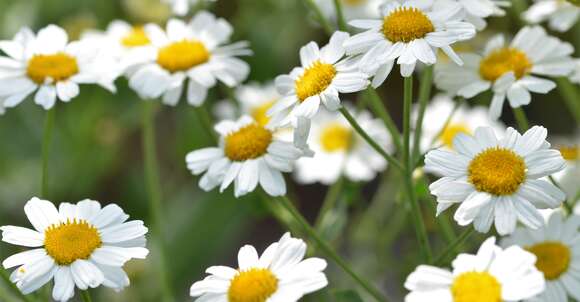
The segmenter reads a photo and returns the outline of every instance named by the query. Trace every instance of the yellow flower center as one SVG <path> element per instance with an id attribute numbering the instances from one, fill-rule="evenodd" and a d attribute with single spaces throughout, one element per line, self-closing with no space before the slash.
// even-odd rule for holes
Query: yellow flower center
<path id="1" fill-rule="evenodd" d="M 317 61 L 305 70 L 301 77 L 298 78 L 295 83 L 296 94 L 301 102 L 305 100 L 309 97 L 317 95 L 323 92 L 332 82 L 337 72 L 333 65 Z"/>
<path id="2" fill-rule="evenodd" d="M 79 259 L 88 259 L 95 249 L 99 248 L 102 243 L 100 235 L 97 229 L 84 220 L 75 220 L 53 225 L 46 229 L 44 243 L 47 254 L 51 256 L 58 265 L 69 265 Z"/>
<path id="3" fill-rule="evenodd" d="M 536 266 L 539 271 L 543 272 L 546 279 L 549 280 L 553 280 L 557 279 L 568 270 L 571 258 L 571 251 L 567 246 L 559 242 L 544 242 L 525 248 L 530 252 L 537 256 Z"/>
<path id="4" fill-rule="evenodd" d="M 254 268 L 246 271 L 242 271 L 232 279 L 228 291 L 228 302 L 264 302 L 278 290 L 278 280 L 274 274 L 270 270 Z"/>
<path id="5" fill-rule="evenodd" d="M 133 27 L 131 31 L 124 36 L 121 40 L 122 45 L 129 48 L 143 46 L 150 44 L 150 41 L 145 32 L 143 27 L 141 26 L 135 26 L 137 27 Z"/>
<path id="6" fill-rule="evenodd" d="M 264 127 L 256 123 L 248 125 L 233 133 L 228 135 L 225 139 L 225 153 L 228 158 L 233 161 L 243 161 L 260 157 L 266 153 L 268 148 L 272 141 L 273 137 L 272 132 Z"/>
<path id="7" fill-rule="evenodd" d="M 158 50 L 157 63 L 163 68 L 171 72 L 187 71 L 193 67 L 207 62 L 210 58 L 210 54 L 204 44 L 198 41 L 183 40 L 178 42 L 174 42 Z"/>
<path id="8" fill-rule="evenodd" d="M 275 102 L 276 101 L 268 101 L 270 102 L 266 102 L 261 105 L 256 107 L 252 110 L 251 114 L 254 119 L 259 125 L 263 126 L 267 125 L 270 120 L 270 118 L 267 114 L 268 110 L 272 107 Z"/>
<path id="9" fill-rule="evenodd" d="M 497 147 L 485 150 L 474 157 L 468 167 L 468 174 L 469 180 L 479 192 L 486 192 L 497 196 L 506 195 L 510 195 L 516 192 L 521 184 L 525 181 L 526 175 L 526 167 L 524 159 L 511 150 Z"/>
<path id="10" fill-rule="evenodd" d="M 335 152 L 341 151 L 345 151 L 349 150 L 352 145 L 353 141 L 353 135 L 352 130 L 339 123 L 331 123 L 325 127 L 322 131 L 320 135 L 320 142 L 323 150 L 330 153 Z"/>
<path id="11" fill-rule="evenodd" d="M 402 7 L 395 10 L 383 19 L 383 28 L 382 28 L 384 36 L 391 42 L 403 42 L 407 43 L 417 39 L 424 38 L 427 34 L 436 31 L 433 24 L 426 14 L 416 8 Z"/>
<path id="12" fill-rule="evenodd" d="M 33 81 L 38 84 L 43 84 L 48 78 L 55 82 L 65 81 L 79 72 L 79 69 L 76 58 L 62 52 L 51 55 L 35 55 L 28 61 L 27 72 L 27 76 Z"/>
<path id="13" fill-rule="evenodd" d="M 515 48 L 505 48 L 505 47 L 493 51 L 480 61 L 479 72 L 482 78 L 488 81 L 494 82 L 506 73 L 513 72 L 516 78 L 519 79 L 529 73 L 533 66 L 532 63 L 524 52 Z"/>
<path id="14" fill-rule="evenodd" d="M 440 137 L 440 141 L 446 146 L 450 148 L 453 148 L 453 142 L 456 136 L 461 133 L 465 134 L 470 135 L 472 134 L 470 129 L 466 124 L 462 123 L 457 123 L 459 124 L 451 124 L 446 127 L 443 131 Z"/>
<path id="15" fill-rule="evenodd" d="M 579 160 L 580 158 L 580 146 L 563 146 L 559 148 L 560 152 L 565 160 L 572 161 Z"/>
<path id="16" fill-rule="evenodd" d="M 453 302 L 501 302 L 501 292 L 502 290 L 501 285 L 494 276 L 486 272 L 467 272 L 456 277 L 452 285 L 451 290 L 453 298 Z"/>

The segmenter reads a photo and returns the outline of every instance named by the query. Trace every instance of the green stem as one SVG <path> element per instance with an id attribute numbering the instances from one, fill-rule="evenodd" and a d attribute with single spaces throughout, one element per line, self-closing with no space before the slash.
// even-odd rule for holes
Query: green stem
<path id="1" fill-rule="evenodd" d="M 200 105 L 202 106 L 196 107 L 194 109 L 196 116 L 203 126 L 205 128 L 210 130 L 207 132 L 210 137 L 213 141 L 218 141 L 218 138 L 216 133 L 212 130 L 213 128 L 213 122 L 212 122 L 210 117 L 211 117 L 207 109 L 204 104 Z"/>
<path id="2" fill-rule="evenodd" d="M 520 107 L 517 108 L 512 108 L 513 110 L 514 116 L 516 120 L 519 129 L 522 133 L 526 132 L 529 128 L 529 122 L 524 110 Z"/>
<path id="3" fill-rule="evenodd" d="M 378 301 L 382 301 L 384 302 L 388 301 L 387 299 L 377 288 L 354 271 L 346 261 L 342 259 L 340 255 L 326 242 L 319 236 L 315 230 L 300 213 L 293 204 L 286 196 L 279 197 L 279 199 L 282 204 L 293 217 L 302 227 L 312 241 L 313 240 L 320 250 L 326 254 L 331 259 L 357 283 Z"/>
<path id="4" fill-rule="evenodd" d="M 89 289 L 80 291 L 80 295 L 81 295 L 83 301 L 86 302 L 92 302 L 92 301 L 89 291 L 87 290 Z"/>
<path id="5" fill-rule="evenodd" d="M 13 292 L 13 293 L 19 297 L 19 299 L 25 302 L 32 302 L 34 301 L 31 296 L 24 295 L 16 285 L 16 284 L 11 281 L 8 273 L 4 268 L 0 268 L 0 277 L 4 282 Z"/>
<path id="6" fill-rule="evenodd" d="M 577 125 L 580 125 L 580 93 L 578 93 L 577 87 L 570 83 L 570 81 L 565 78 L 561 78 L 557 80 L 559 92 L 576 121 Z"/>
<path id="7" fill-rule="evenodd" d="M 42 145 L 42 163 L 41 186 L 41 198 L 48 198 L 49 192 L 49 157 L 54 127 L 55 113 L 56 108 L 52 108 L 46 112 Z"/>
<path id="8" fill-rule="evenodd" d="M 444 261 L 446 261 L 449 256 L 454 253 L 455 249 L 459 246 L 463 244 L 469 237 L 475 233 L 475 229 L 474 228 L 470 226 L 470 227 L 461 233 L 454 242 L 450 243 L 444 251 L 437 257 L 435 259 L 433 263 L 436 265 L 442 265 Z"/>
<path id="9" fill-rule="evenodd" d="M 420 143 L 423 125 L 423 121 L 427 105 L 430 98 L 433 79 L 433 66 L 427 66 L 422 75 L 419 92 L 419 110 L 415 126 L 415 130 L 414 137 L 412 159 L 414 163 L 419 156 L 420 151 Z"/>
<path id="10" fill-rule="evenodd" d="M 304 0 L 305 4 L 313 11 L 317 19 L 324 30 L 329 36 L 334 32 L 333 28 L 323 14 L 321 10 L 318 6 L 314 1 L 315 0 Z"/>
<path id="11" fill-rule="evenodd" d="M 361 137 L 376 151 L 382 156 L 383 156 L 388 163 L 401 171 L 405 170 L 404 169 L 400 162 L 392 156 L 390 155 L 375 141 L 366 133 L 354 118 L 348 111 L 346 108 L 342 107 L 340 111 L 350 124 Z"/>
<path id="12" fill-rule="evenodd" d="M 338 26 L 340 31 L 347 31 L 348 28 L 344 16 L 341 1 L 342 0 L 334 0 L 334 4 L 336 12 Z"/>
<path id="13" fill-rule="evenodd" d="M 403 120 L 403 162 L 408 173 L 411 168 L 410 145 L 410 136 L 411 128 L 410 130 L 411 111 L 413 92 L 413 77 L 409 76 L 404 78 L 404 97 Z"/>
<path id="14" fill-rule="evenodd" d="M 402 145 L 401 136 L 400 132 L 388 111 L 388 110 L 375 88 L 369 87 L 367 90 L 368 98 L 371 107 L 374 113 L 383 121 L 391 136 L 396 147 L 399 152 L 402 150 Z"/>
<path id="15" fill-rule="evenodd" d="M 344 186 L 345 179 L 342 176 L 328 189 L 317 218 L 315 224 L 315 228 L 320 231 L 320 228 L 324 219 L 329 212 L 335 207 Z"/>
<path id="16" fill-rule="evenodd" d="M 174 301 L 168 267 L 167 268 L 166 247 L 162 226 L 164 225 L 163 218 L 162 194 L 159 176 L 159 168 L 157 158 L 154 120 L 155 122 L 156 104 L 152 101 L 144 101 L 143 107 L 142 124 L 142 139 L 143 147 L 145 177 L 147 192 L 149 196 L 149 214 L 152 221 L 152 232 L 158 239 L 157 250 L 159 257 L 158 261 L 162 291 L 163 301 L 168 302 Z"/>

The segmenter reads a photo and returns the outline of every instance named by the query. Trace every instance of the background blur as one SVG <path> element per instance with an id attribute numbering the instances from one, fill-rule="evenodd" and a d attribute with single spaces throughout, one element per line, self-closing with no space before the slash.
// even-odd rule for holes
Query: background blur
<path id="1" fill-rule="evenodd" d="M 156 125 L 164 204 L 168 223 L 165 236 L 170 245 L 169 255 L 174 291 L 181 301 L 188 301 L 189 286 L 195 281 L 203 278 L 206 267 L 219 264 L 234 266 L 238 249 L 244 244 L 252 244 L 260 251 L 282 235 L 284 231 L 261 205 L 254 194 L 235 200 L 231 191 L 221 194 L 216 192 L 204 193 L 197 188 L 197 177 L 190 175 L 185 165 L 185 154 L 192 150 L 211 145 L 211 138 L 206 135 L 191 106 L 182 101 L 176 108 L 160 107 Z M 142 161 L 140 124 L 142 102 L 128 87 L 125 79 L 118 80 L 119 94 L 113 95 L 97 87 L 83 86 L 79 97 L 68 104 L 59 103 L 56 107 L 56 128 L 50 156 L 50 188 L 49 199 L 56 203 L 75 202 L 88 198 L 105 203 L 117 203 L 135 219 L 149 220 Z M 347 183 L 341 198 L 341 207 L 325 223 L 322 231 L 358 270 L 397 296 L 393 300 L 400 301 L 404 292 L 401 282 L 417 264 L 418 252 L 413 229 L 408 223 L 397 194 L 396 183 L 386 181 L 388 174 L 370 184 Z M 249 81 L 268 81 L 298 65 L 298 48 L 312 40 L 325 44 L 327 37 L 312 19 L 301 0 L 220 0 L 209 8 L 213 13 L 230 21 L 236 30 L 233 40 L 249 40 L 255 55 L 246 59 L 253 68 Z M 170 17 L 170 9 L 156 0 L 1 0 L 0 5 L 0 39 L 9 39 L 24 25 L 36 30 L 52 23 L 63 26 L 74 39 L 86 28 L 105 28 L 111 20 L 122 19 L 134 23 L 156 22 L 162 24 Z M 29 100 L 0 118 L 0 225 L 28 225 L 23 210 L 24 202 L 40 193 L 41 143 L 45 111 Z M 126 266 L 133 284 L 120 294 L 101 288 L 92 292 L 94 301 L 158 301 L 158 276 L 154 269 L 155 253 L 146 260 L 133 260 Z M 572 117 L 555 91 L 545 96 L 534 94 L 533 103 L 525 108 L 531 121 L 541 122 L 553 134 L 569 135 L 576 129 Z M 320 185 L 298 187 L 291 183 L 290 189 L 305 216 L 314 221 L 327 188 Z M 402 80 L 395 71 L 381 89 L 382 96 L 397 122 L 401 119 L 402 95 Z M 304 300 L 311 301 L 327 301 L 333 292 L 355 290 L 350 279 L 331 265 L 328 272 L 332 284 L 328 289 Z M 514 34 L 518 29 L 517 23 L 508 17 L 490 19 L 490 27 L 474 42 L 483 44 L 494 31 Z M 424 186 L 419 185 L 429 231 L 436 234 L 439 227 L 433 218 L 432 201 Z M 18 249 L 0 242 L 0 258 L 4 259 Z M 221 89 L 214 89 L 207 104 L 213 104 L 226 96 Z M 564 37 L 568 41 L 580 37 L 577 26 Z M 506 124 L 513 125 L 508 107 L 504 114 Z M 445 242 L 441 239 L 434 239 L 435 249 L 441 249 Z M 490 100 L 490 95 L 484 95 L 481 100 Z M 474 237 L 473 242 L 483 239 Z"/>

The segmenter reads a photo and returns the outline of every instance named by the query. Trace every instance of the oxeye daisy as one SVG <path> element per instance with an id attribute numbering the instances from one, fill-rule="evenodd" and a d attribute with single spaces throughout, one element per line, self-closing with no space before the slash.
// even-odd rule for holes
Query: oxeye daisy
<path id="1" fill-rule="evenodd" d="M 291 142 L 285 142 L 275 136 L 276 128 L 269 126 L 263 126 L 248 116 L 242 116 L 238 121 L 223 121 L 214 126 L 220 137 L 219 146 L 192 151 L 186 157 L 187 168 L 196 175 L 206 172 L 198 183 L 201 188 L 207 191 L 219 186 L 222 193 L 233 181 L 235 188 L 235 196 L 239 197 L 253 191 L 259 184 L 269 195 L 280 196 L 286 194 L 286 187 L 282 172 L 291 172 L 294 162 L 304 153 Z"/>
<path id="2" fill-rule="evenodd" d="M 234 94 L 235 100 L 239 102 L 240 109 L 239 110 L 242 115 L 249 115 L 260 125 L 265 126 L 269 123 L 270 118 L 267 114 L 268 111 L 280 97 L 273 82 L 262 84 L 255 82 L 239 86 L 235 89 Z M 215 115 L 222 119 L 232 119 L 236 118 L 238 109 L 230 101 L 225 100 L 218 103 L 213 110 Z"/>
<path id="3" fill-rule="evenodd" d="M 406 279 L 405 286 L 410 292 L 405 298 L 405 302 L 423 302 L 427 301 L 438 302 L 489 302 L 518 301 L 531 298 L 543 292 L 545 288 L 545 281 L 542 274 L 534 265 L 536 258 L 532 253 L 528 252 L 517 246 L 513 246 L 503 249 L 495 245 L 495 237 L 486 240 L 481 246 L 476 255 L 468 254 L 460 254 L 452 263 L 452 271 L 431 266 L 421 265 Z"/>
<path id="4" fill-rule="evenodd" d="M 513 234 L 501 241 L 503 246 L 519 246 L 532 253 L 538 258 L 535 265 L 539 271 L 543 273 L 546 280 L 546 290 L 540 295 L 529 301 L 563 302 L 567 302 L 569 297 L 576 300 L 580 299 L 580 272 L 576 269 L 580 264 L 580 216 L 571 215 L 567 218 L 564 217 L 561 211 L 556 211 L 550 215 L 547 225 L 537 230 L 531 230 L 523 228 L 517 228 Z"/>
<path id="5" fill-rule="evenodd" d="M 212 266 L 205 271 L 210 275 L 203 280 L 196 282 L 191 286 L 190 293 L 191 297 L 199 297 L 194 301 L 219 302 L 227 301 L 232 302 L 272 302 L 277 301 L 296 302 L 305 295 L 316 291 L 327 286 L 328 282 L 323 272 L 327 265 L 325 260 L 318 258 L 304 258 L 307 246 L 301 239 L 292 238 L 288 232 L 277 242 L 272 244 L 259 256 L 254 246 L 246 245 L 241 248 L 238 254 L 238 266 L 234 268 L 223 266 Z"/>
<path id="6" fill-rule="evenodd" d="M 467 98 L 471 98 L 482 92 L 492 89 L 494 93 L 490 108 L 490 116 L 495 119 L 499 118 L 506 96 L 512 108 L 515 108 L 529 104 L 531 100 L 531 92 L 546 94 L 557 86 L 553 81 L 535 76 L 535 75 L 557 77 L 570 75 L 574 67 L 574 61 L 570 56 L 574 51 L 571 45 L 547 34 L 543 27 L 523 27 L 508 46 L 505 42 L 504 37 L 499 35 L 489 41 L 482 56 L 475 54 L 466 54 L 460 55 L 466 64 L 462 67 L 458 67 L 452 64 L 442 64 L 436 67 L 435 83 L 441 89 L 453 95 L 457 95 Z"/>
<path id="7" fill-rule="evenodd" d="M 25 295 L 34 292 L 54 278 L 53 298 L 58 301 L 67 301 L 73 297 L 75 287 L 84 290 L 102 285 L 118 291 L 129 285 L 129 279 L 122 266 L 133 258 L 144 259 L 148 253 L 145 235 L 148 231 L 141 221 L 126 221 L 129 217 L 121 208 L 114 204 L 103 207 L 97 201 L 85 200 L 75 204 L 61 203 L 58 209 L 49 201 L 33 198 L 25 204 L 24 210 L 34 230 L 16 226 L 1 226 L 2 241 L 21 246 L 36 248 L 13 255 L 2 261 L 5 269 L 16 267 L 10 278 Z"/>
<path id="8" fill-rule="evenodd" d="M 564 32 L 572 28 L 578 20 L 580 16 L 580 1 L 576 0 L 534 0 L 534 3 L 522 15 L 523 19 L 531 23 L 538 23 L 548 21 L 549 28 L 557 31 Z"/>
<path id="9" fill-rule="evenodd" d="M 559 207 L 566 196 L 557 186 L 542 178 L 561 171 L 565 166 L 565 162 L 558 150 L 550 149 L 550 144 L 546 141 L 547 131 L 544 127 L 535 126 L 522 135 L 512 128 L 508 128 L 504 137 L 499 140 L 491 127 L 481 127 L 476 130 L 473 136 L 458 134 L 453 143 L 453 151 L 442 149 L 430 151 L 426 156 L 425 169 L 443 177 L 429 186 L 432 195 L 437 196 L 438 214 L 455 204 L 461 204 L 453 216 L 462 227 L 472 223 L 476 230 L 484 233 L 488 232 L 494 220 L 496 229 L 500 235 L 505 235 L 513 232 L 518 221 L 531 228 L 537 229 L 543 225 L 543 219 L 537 209 L 554 209 Z"/>
<path id="10" fill-rule="evenodd" d="M 561 188 L 569 198 L 575 197 L 580 191 L 578 179 L 580 179 L 580 137 L 578 134 L 575 136 L 568 136 L 559 138 L 555 144 L 557 149 L 559 150 L 566 162 L 566 168 L 562 171 L 554 174 L 554 176 Z"/>
<path id="11" fill-rule="evenodd" d="M 350 20 L 358 18 L 374 18 L 379 17 L 380 11 L 380 6 L 386 1 L 382 0 L 340 0 L 344 16 L 346 20 Z M 333 1 L 323 0 L 317 0 L 317 3 L 320 8 L 325 16 L 334 20 L 336 19 L 336 11 L 335 6 Z"/>
<path id="12" fill-rule="evenodd" d="M 374 76 L 372 84 L 375 88 L 383 83 L 390 72 L 396 59 L 401 68 L 401 76 L 406 77 L 411 76 L 418 61 L 428 65 L 436 64 L 436 49 L 440 47 L 456 64 L 462 64 L 462 62 L 450 46 L 459 41 L 470 39 L 475 36 L 475 28 L 472 24 L 460 21 L 461 7 L 457 4 L 441 9 L 428 10 L 427 6 L 415 1 L 406 1 L 402 3 L 392 1 L 385 4 L 382 9 L 380 19 L 355 20 L 349 24 L 366 31 L 353 36 L 344 43 L 348 55 L 359 56 L 359 63 L 362 70 Z"/>
<path id="13" fill-rule="evenodd" d="M 453 142 L 456 136 L 461 133 L 473 135 L 476 129 L 483 126 L 491 126 L 497 134 L 505 132 L 505 127 L 501 122 L 490 119 L 487 113 L 487 108 L 480 106 L 475 106 L 471 107 L 462 104 L 458 108 L 449 95 L 440 94 L 435 96 L 427 106 L 423 120 L 422 135 L 420 142 L 421 150 L 425 152 L 433 147 L 443 147 L 449 149 L 453 149 Z M 417 119 L 419 107 L 414 107 L 413 119 Z"/>
<path id="14" fill-rule="evenodd" d="M 215 86 L 218 80 L 231 87 L 235 86 L 245 80 L 249 72 L 249 65 L 235 56 L 251 55 L 246 42 L 240 42 L 228 45 L 224 45 L 229 39 L 233 31 L 232 27 L 225 19 L 217 18 L 208 12 L 202 11 L 194 16 L 188 24 L 175 18 L 168 21 L 165 33 L 159 26 L 152 24 L 147 25 L 143 28 L 151 42 L 151 46 L 145 46 L 146 51 L 140 52 L 140 58 L 135 60 L 135 71 L 130 77 L 129 84 L 142 98 L 147 99 L 163 98 L 163 103 L 170 105 L 176 105 L 183 93 L 186 81 L 188 82 L 186 92 L 187 100 L 191 105 L 198 106 L 202 104 L 207 95 L 208 89 Z"/>
<path id="15" fill-rule="evenodd" d="M 166 3 L 167 3 L 171 6 L 173 13 L 179 16 L 183 16 L 187 15 L 190 11 L 191 8 L 201 4 L 205 2 L 214 2 L 217 0 L 161 0 Z"/>
<path id="16" fill-rule="evenodd" d="M 351 181 L 369 181 L 386 168 L 387 162 L 358 135 L 343 116 L 337 112 L 330 112 L 323 110 L 313 119 L 308 144 L 314 152 L 313 157 L 305 157 L 298 160 L 296 164 L 295 178 L 302 183 L 309 183 L 320 182 L 327 185 L 334 184 L 342 174 Z M 383 123 L 379 119 L 373 119 L 368 112 L 364 111 L 354 115 L 361 126 L 382 148 L 391 152 L 392 148 L 391 139 Z"/>
<path id="17" fill-rule="evenodd" d="M 464 15 L 464 19 L 475 26 L 477 30 L 483 30 L 487 25 L 486 18 L 504 16 L 506 11 L 503 8 L 511 5 L 510 1 L 494 0 L 435 0 L 434 5 L 436 7 L 442 7 L 455 4 L 456 3 L 461 5 Z"/>
<path id="18" fill-rule="evenodd" d="M 282 96 L 267 113 L 272 117 L 272 123 L 286 125 L 291 123 L 295 125 L 300 117 L 310 119 L 317 113 L 322 102 L 328 110 L 335 111 L 341 107 L 339 93 L 351 93 L 364 90 L 368 85 L 367 75 L 358 71 L 356 67 L 347 60 L 342 60 L 345 53 L 343 43 L 349 37 L 348 33 L 338 31 L 334 33 L 326 46 L 320 48 L 315 42 L 311 42 L 300 49 L 300 59 L 302 67 L 294 68 L 290 74 L 279 76 L 275 80 L 277 89 Z"/>
<path id="19" fill-rule="evenodd" d="M 79 94 L 79 84 L 98 84 L 111 91 L 116 91 L 113 83 L 119 74 L 112 61 L 100 56 L 96 50 L 88 44 L 80 42 L 73 42 L 69 43 L 67 34 L 63 29 L 54 25 L 49 25 L 39 31 L 36 36 L 28 27 L 21 30 L 15 35 L 14 40 L 0 41 L 0 48 L 8 57 L 0 57 L 0 101 L 7 107 L 13 107 L 18 105 L 28 96 L 36 91 L 34 98 L 35 102 L 47 110 L 53 107 L 57 99 L 67 103 Z"/>

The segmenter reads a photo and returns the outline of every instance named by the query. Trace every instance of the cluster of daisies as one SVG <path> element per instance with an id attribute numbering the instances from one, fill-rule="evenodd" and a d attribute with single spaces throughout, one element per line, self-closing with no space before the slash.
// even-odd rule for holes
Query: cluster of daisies
<path id="1" fill-rule="evenodd" d="M 287 191 L 284 173 L 291 173 L 299 184 L 334 184 L 341 176 L 353 181 L 371 181 L 388 167 L 384 154 L 395 154 L 397 145 L 385 123 L 346 100 L 344 95 L 382 86 L 397 65 L 402 77 L 408 78 L 421 69 L 434 67 L 434 85 L 442 91 L 428 104 L 425 115 L 416 107 L 412 118 L 422 121 L 417 147 L 425 157 L 425 171 L 440 178 L 428 187 L 437 200 L 437 215 L 457 205 L 454 217 L 458 224 L 486 234 L 494 227 L 501 240 L 491 237 L 483 243 L 476 254 L 459 254 L 452 263 L 452 270 L 420 265 L 406 280 L 407 301 L 566 301 L 570 297 L 580 301 L 580 217 L 560 210 L 565 199 L 577 196 L 580 141 L 552 149 L 546 128 L 537 125 L 522 133 L 499 122 L 506 98 L 513 109 L 529 104 L 533 93 L 545 94 L 557 87 L 552 78 L 568 77 L 571 81 L 580 81 L 580 69 L 572 45 L 552 36 L 540 25 L 524 26 L 514 37 L 494 36 L 480 52 L 455 52 L 452 45 L 471 39 L 486 28 L 488 17 L 502 17 L 510 1 L 482 0 L 339 0 L 352 33 L 337 30 L 323 47 L 312 41 L 299 49 L 300 66 L 266 84 L 252 83 L 242 85 L 251 69 L 240 57 L 253 54 L 246 41 L 230 42 L 233 28 L 227 21 L 202 10 L 187 21 L 171 18 L 163 28 L 153 23 L 137 26 L 114 20 L 105 32 L 87 31 L 79 41 L 69 41 L 66 32 L 53 24 L 35 33 L 25 27 L 10 41 L 0 41 L 0 110 L 17 106 L 29 96 L 48 111 L 59 101 L 69 102 L 80 94 L 80 84 L 96 84 L 115 93 L 115 79 L 126 76 L 130 87 L 145 101 L 159 100 L 173 107 L 183 98 L 192 106 L 203 106 L 209 90 L 220 83 L 234 89 L 234 99 L 215 104 L 215 115 L 221 119 L 212 130 L 218 133 L 217 146 L 195 150 L 186 155 L 186 167 L 195 175 L 200 175 L 199 187 L 207 191 L 219 188 L 221 193 L 232 186 L 236 198 L 261 189 L 270 196 L 284 196 Z M 15 268 L 10 278 L 24 294 L 32 293 L 54 278 L 53 297 L 57 302 L 72 299 L 75 287 L 84 290 L 102 285 L 119 291 L 130 283 L 122 267 L 130 259 L 147 257 L 146 228 L 141 221 L 127 221 L 129 216 L 114 203 L 101 208 L 99 202 L 87 200 L 74 204 L 62 203 L 58 209 L 50 202 L 33 197 L 23 209 L 35 230 L 12 226 L 2 226 L 2 241 L 35 249 L 13 255 L 3 262 L 4 268 Z M 327 285 L 324 259 L 305 258 L 306 243 L 287 234 L 259 255 L 253 246 L 245 246 L 239 250 L 237 267 L 214 266 L 207 269 L 208 277 L 191 285 L 190 295 L 200 301 L 260 302 L 273 301 L 294 301 Z M 550 28 L 563 32 L 571 28 L 580 13 L 578 1 L 539 0 L 521 17 L 536 24 L 548 20 Z M 457 105 L 453 98 L 470 98 L 491 91 L 490 108 Z M 205 0 L 168 0 L 177 15 L 183 16 Z M 322 14 L 334 22 L 340 18 L 333 1 L 319 1 Z M 377 143 L 372 148 L 361 134 Z M 351 117 L 361 129 L 354 129 Z"/>

